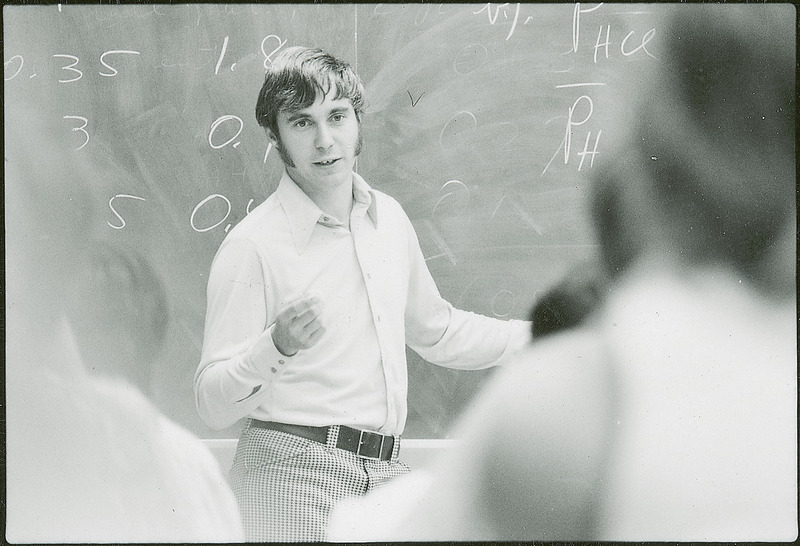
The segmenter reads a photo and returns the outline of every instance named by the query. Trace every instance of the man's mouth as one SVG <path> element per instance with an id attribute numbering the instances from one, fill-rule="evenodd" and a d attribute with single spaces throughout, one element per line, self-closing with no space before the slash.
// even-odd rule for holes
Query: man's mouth
<path id="1" fill-rule="evenodd" d="M 333 158 L 331 159 L 324 160 L 313 162 L 317 165 L 322 166 L 328 166 L 332 165 L 337 162 L 340 158 Z"/>

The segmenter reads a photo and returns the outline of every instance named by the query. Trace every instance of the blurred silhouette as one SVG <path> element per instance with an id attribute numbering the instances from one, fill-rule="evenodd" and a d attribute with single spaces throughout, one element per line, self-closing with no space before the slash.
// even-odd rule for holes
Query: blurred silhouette
<path id="1" fill-rule="evenodd" d="M 795 13 L 790 5 L 658 5 L 657 41 L 649 45 L 658 62 L 630 64 L 630 72 L 621 74 L 616 127 L 607 128 L 611 150 L 596 173 L 592 206 L 605 267 L 614 281 L 593 325 L 531 344 L 515 365 L 499 371 L 453 433 L 462 443 L 422 479 L 413 484 L 413 499 L 394 504 L 401 484 L 387 487 L 362 513 L 352 506 L 351 522 L 368 513 L 367 536 L 342 523 L 342 512 L 331 519 L 342 531 L 334 539 L 403 540 L 793 541 L 797 538 L 797 418 L 795 126 Z"/>
<path id="2" fill-rule="evenodd" d="M 124 250 L 104 241 L 92 241 L 73 279 L 66 291 L 66 312 L 83 361 L 89 372 L 128 380 L 145 394 L 150 395 L 150 375 L 154 361 L 163 345 L 169 321 L 165 288 L 158 274 L 142 255 L 132 250 Z"/>
<path id="3" fill-rule="evenodd" d="M 34 105 L 16 96 L 14 113 L 5 117 L 6 267 L 6 479 L 6 539 L 10 542 L 222 542 L 242 540 L 241 523 L 234 498 L 214 457 L 193 435 L 163 416 L 131 381 L 144 385 L 150 360 L 158 349 L 164 323 L 162 293 L 130 262 L 104 248 L 89 246 L 94 208 L 87 187 L 93 177 L 85 155 L 70 150 L 53 135 L 60 134 L 51 124 L 62 118 L 49 112 L 54 104 Z M 84 363 L 91 361 L 98 374 L 89 374 Z M 73 288 L 78 301 L 66 295 Z"/>
<path id="4" fill-rule="evenodd" d="M 573 266 L 560 281 L 546 290 L 542 296 L 537 298 L 530 314 L 532 341 L 537 341 L 545 336 L 569 330 L 586 322 L 602 304 L 607 282 L 605 271 L 599 264 L 593 261 L 586 261 Z"/>

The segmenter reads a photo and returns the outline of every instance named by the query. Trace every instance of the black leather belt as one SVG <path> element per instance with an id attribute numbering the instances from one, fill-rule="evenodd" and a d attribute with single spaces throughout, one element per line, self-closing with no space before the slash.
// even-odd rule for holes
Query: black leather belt
<path id="1" fill-rule="evenodd" d="M 335 447 L 349 451 L 362 458 L 386 461 L 391 459 L 394 447 L 395 437 L 390 435 L 383 435 L 378 433 L 356 429 L 342 425 L 328 426 L 310 426 L 289 424 L 251 419 L 250 427 L 273 430 L 291 434 L 323 444 L 328 444 L 329 435 L 338 433 L 336 440 Z"/>

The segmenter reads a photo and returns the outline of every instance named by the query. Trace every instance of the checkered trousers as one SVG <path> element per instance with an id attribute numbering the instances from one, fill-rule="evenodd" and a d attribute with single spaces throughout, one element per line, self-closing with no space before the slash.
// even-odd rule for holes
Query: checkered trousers
<path id="1" fill-rule="evenodd" d="M 397 445 L 392 461 L 376 461 L 361 458 L 348 451 L 331 447 L 287 433 L 249 426 L 249 421 L 241 434 L 230 474 L 231 484 L 242 516 L 246 540 L 251 541 L 304 542 L 325 541 L 329 513 L 334 504 L 347 497 L 362 495 L 395 477 L 407 473 L 410 468 L 397 460 Z"/>

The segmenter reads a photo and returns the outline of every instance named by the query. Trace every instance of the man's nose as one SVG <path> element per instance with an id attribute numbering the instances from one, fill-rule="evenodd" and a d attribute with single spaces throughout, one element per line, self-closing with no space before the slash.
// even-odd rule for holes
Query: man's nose
<path id="1" fill-rule="evenodd" d="M 315 145 L 317 149 L 323 150 L 329 148 L 333 143 L 333 138 L 329 127 L 325 124 L 318 124 L 317 129 L 315 136 Z"/>

